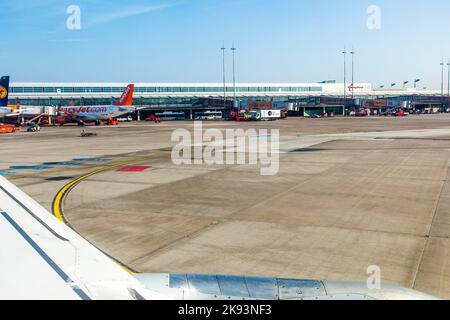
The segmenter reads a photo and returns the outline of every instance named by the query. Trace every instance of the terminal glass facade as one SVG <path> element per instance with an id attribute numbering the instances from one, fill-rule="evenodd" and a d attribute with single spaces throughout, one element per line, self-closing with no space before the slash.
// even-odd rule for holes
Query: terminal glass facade
<path id="1" fill-rule="evenodd" d="M 10 91 L 17 94 L 24 93 L 121 93 L 126 87 L 72 87 L 68 86 L 54 87 L 34 87 L 12 86 Z M 134 89 L 136 93 L 219 93 L 224 91 L 223 87 L 146 87 L 138 86 Z M 236 88 L 236 92 L 253 92 L 257 93 L 264 92 L 270 93 L 283 92 L 322 92 L 322 87 L 318 86 L 292 87 L 262 87 L 264 86 L 256 87 L 241 87 Z M 232 87 L 227 87 L 227 92 L 233 92 L 234 88 Z"/>

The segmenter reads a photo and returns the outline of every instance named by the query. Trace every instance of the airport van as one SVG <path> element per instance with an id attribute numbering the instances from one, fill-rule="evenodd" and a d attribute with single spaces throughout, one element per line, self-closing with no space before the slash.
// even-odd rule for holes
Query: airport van
<path id="1" fill-rule="evenodd" d="M 157 113 L 156 112 L 155 116 L 160 118 L 162 122 L 163 121 L 181 121 L 186 120 L 186 114 L 183 112 L 175 112 L 165 111 L 167 112 Z"/>
<path id="2" fill-rule="evenodd" d="M 221 120 L 225 117 L 223 117 L 223 113 L 219 111 L 205 111 L 207 112 L 195 113 L 194 118 L 194 120 Z"/>
<path id="3" fill-rule="evenodd" d="M 134 119 L 130 116 L 126 117 L 121 117 L 116 119 L 120 122 L 132 122 L 133 120 Z"/>
<path id="4" fill-rule="evenodd" d="M 272 121 L 277 120 L 282 118 L 282 110 L 252 110 L 251 112 L 250 110 L 251 118 L 252 120 L 257 121 Z"/>

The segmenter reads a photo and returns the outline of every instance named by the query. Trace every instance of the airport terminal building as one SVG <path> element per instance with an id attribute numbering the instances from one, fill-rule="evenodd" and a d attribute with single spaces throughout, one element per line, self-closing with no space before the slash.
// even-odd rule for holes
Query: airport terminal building
<path id="1" fill-rule="evenodd" d="M 215 83 L 135 83 L 135 104 L 152 106 L 193 103 L 195 99 L 204 98 L 223 98 L 225 91 L 228 98 L 233 98 L 235 93 L 238 99 L 256 99 L 260 100 L 269 99 L 282 101 L 295 100 L 299 98 L 326 96 L 344 97 L 344 84 L 330 83 L 238 83 L 235 88 L 232 84 L 227 84 L 225 90 L 223 84 Z M 10 94 L 11 104 L 52 106 L 67 105 L 74 102 L 89 105 L 108 104 L 119 97 L 128 83 L 11 83 Z M 346 97 L 354 96 L 361 98 L 374 98 L 405 95 L 412 95 L 417 93 L 416 89 L 410 88 L 380 89 L 374 89 L 370 83 L 357 83 L 354 87 L 347 85 Z M 427 92 L 428 95 L 434 92 Z"/>
<path id="2" fill-rule="evenodd" d="M 321 83 L 238 83 L 234 85 L 228 82 L 224 88 L 223 83 L 136 83 L 133 104 L 146 109 L 150 112 L 157 111 L 184 111 L 192 114 L 193 110 L 222 110 L 245 105 L 252 101 L 285 103 L 290 110 L 298 110 L 313 105 L 332 105 L 339 106 L 342 110 L 359 105 L 358 101 L 388 99 L 396 101 L 405 101 L 416 100 L 428 103 L 440 102 L 441 93 L 437 91 L 420 91 L 414 88 L 374 88 L 370 83 L 358 83 L 354 85 L 331 82 Z M 128 83 L 10 83 L 10 105 L 49 107 L 97 105 L 107 105 L 115 103 Z"/>

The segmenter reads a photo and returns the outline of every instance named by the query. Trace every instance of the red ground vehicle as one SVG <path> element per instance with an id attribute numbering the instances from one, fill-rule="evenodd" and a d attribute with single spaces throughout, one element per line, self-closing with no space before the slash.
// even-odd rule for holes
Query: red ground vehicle
<path id="1" fill-rule="evenodd" d="M 230 116 L 228 119 L 228 121 L 239 121 L 237 122 L 244 121 L 250 121 L 252 120 L 251 115 L 246 112 L 231 112 Z"/>
<path id="2" fill-rule="evenodd" d="M 42 125 L 46 125 L 50 124 L 50 121 L 49 116 L 43 116 L 38 120 L 38 124 Z"/>
<path id="3" fill-rule="evenodd" d="M 400 109 L 401 110 L 397 110 L 395 113 L 395 116 L 398 117 L 402 117 L 406 116 L 406 114 L 404 110 Z"/>
<path id="4" fill-rule="evenodd" d="M 0 124 L 0 133 L 13 133 L 19 130 L 19 129 L 12 125 L 2 124 Z"/>
<path id="5" fill-rule="evenodd" d="M 108 119 L 106 123 L 107 125 L 111 126 L 115 125 L 119 125 L 120 121 L 119 123 L 119 120 L 115 119 Z"/>
<path id="6" fill-rule="evenodd" d="M 152 115 L 148 116 L 145 120 L 145 121 L 159 123 L 161 122 L 161 118 L 154 115 Z"/>

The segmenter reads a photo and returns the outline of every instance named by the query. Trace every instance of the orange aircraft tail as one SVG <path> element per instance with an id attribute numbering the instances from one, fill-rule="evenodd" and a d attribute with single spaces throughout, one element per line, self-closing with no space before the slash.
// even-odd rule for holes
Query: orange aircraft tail
<path id="1" fill-rule="evenodd" d="M 135 84 L 129 84 L 123 93 L 116 105 L 121 106 L 132 106 L 133 104 L 134 85 Z"/>

